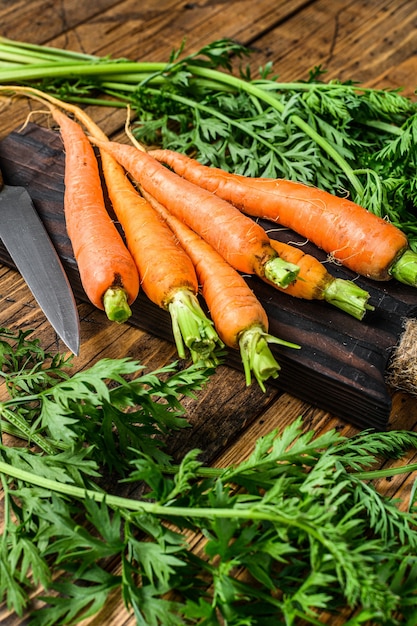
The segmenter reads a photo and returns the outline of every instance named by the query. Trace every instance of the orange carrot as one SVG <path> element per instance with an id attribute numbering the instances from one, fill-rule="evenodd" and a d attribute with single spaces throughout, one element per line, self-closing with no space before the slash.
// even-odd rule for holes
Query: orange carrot
<path id="1" fill-rule="evenodd" d="M 370 294 L 352 281 L 334 277 L 327 270 L 321 262 L 313 256 L 305 253 L 300 248 L 271 238 L 271 245 L 278 253 L 280 257 L 299 266 L 301 270 L 296 280 L 284 290 L 289 295 L 299 298 L 311 300 L 324 300 L 360 320 L 364 317 L 366 311 L 375 309 L 368 302 Z"/>
<path id="2" fill-rule="evenodd" d="M 153 150 L 148 154 L 167 165 L 184 178 L 214 193 L 251 216 L 268 219 L 291 229 L 305 237 L 327 252 L 336 260 L 357 273 L 376 280 L 388 280 L 392 277 L 409 285 L 417 286 L 417 254 L 409 249 L 406 236 L 396 227 L 351 201 L 333 195 L 325 191 L 298 182 L 279 179 L 251 178 L 226 172 L 220 169 L 205 166 L 182 154 L 167 150 Z"/>
<path id="3" fill-rule="evenodd" d="M 207 242 L 180 220 L 170 213 L 167 209 L 144 190 L 142 190 L 144 197 L 158 212 L 172 230 L 194 263 L 204 298 L 209 309 L 216 328 L 222 340 L 228 347 L 240 350 L 247 385 L 251 384 L 251 373 L 252 371 L 261 388 L 265 390 L 264 380 L 277 377 L 280 367 L 269 349 L 268 342 L 298 348 L 299 346 L 282 340 L 268 334 L 268 318 L 264 309 L 241 275 Z"/>
<path id="4" fill-rule="evenodd" d="M 93 138 L 92 142 L 110 153 L 130 174 L 140 185 L 174 214 L 207 241 L 237 270 L 249 274 L 254 274 L 285 287 L 296 278 L 299 268 L 282 260 L 271 246 L 264 229 L 231 205 L 213 194 L 186 181 L 169 170 L 146 153 L 133 146 L 112 142 L 103 142 Z"/>
<path id="5" fill-rule="evenodd" d="M 124 322 L 132 314 L 129 306 L 136 299 L 139 289 L 139 278 L 135 263 L 107 211 L 103 195 L 97 161 L 90 142 L 79 125 L 57 109 L 53 109 L 53 117 L 59 125 L 65 151 L 65 186 L 64 205 L 66 226 L 78 267 L 83 288 L 93 304 L 106 312 L 110 320 Z"/>
<path id="6" fill-rule="evenodd" d="M 127 177 L 123 168 L 108 152 L 101 150 L 102 169 L 108 195 L 116 215 L 123 229 L 127 245 L 139 273 L 141 287 L 152 302 L 170 312 L 174 337 L 179 357 L 186 358 L 184 344 L 188 347 L 194 362 L 201 362 L 208 366 L 218 364 L 217 351 L 224 346 L 213 327 L 213 322 L 207 318 L 198 300 L 198 282 L 193 263 L 184 250 L 178 243 L 171 230 L 144 198 L 142 198 Z M 54 117 L 66 115 L 56 109 L 56 104 L 71 112 L 88 130 L 91 135 L 102 141 L 109 141 L 104 133 L 85 112 L 76 106 L 61 102 L 49 96 L 45 98 L 52 109 Z"/>

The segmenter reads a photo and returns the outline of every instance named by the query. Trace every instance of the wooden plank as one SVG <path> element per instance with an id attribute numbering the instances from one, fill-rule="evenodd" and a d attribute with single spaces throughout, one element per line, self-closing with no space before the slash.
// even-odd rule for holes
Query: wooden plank
<path id="1" fill-rule="evenodd" d="M 377 311 L 369 313 L 364 321 L 360 322 L 322 302 L 305 302 L 291 298 L 252 276 L 246 279 L 263 304 L 269 316 L 271 333 L 302 346 L 300 351 L 273 345 L 273 351 L 283 368 L 276 383 L 277 387 L 338 416 L 364 427 L 373 426 L 380 428 L 386 427 L 391 407 L 391 398 L 385 384 L 385 371 L 391 348 L 396 345 L 402 330 L 403 319 L 412 315 L 417 305 L 414 289 L 397 284 L 375 283 L 359 278 L 358 283 L 371 292 L 371 300 Z M 29 191 L 66 267 L 77 297 L 82 301 L 86 300 L 66 233 L 62 208 L 64 185 L 63 180 L 64 158 L 59 135 L 34 124 L 29 124 L 24 131 L 11 134 L 0 143 L 0 157 L 6 180 L 11 184 L 23 184 Z M 169 315 L 152 304 L 142 293 L 133 308 L 132 324 L 164 339 L 172 341 L 172 333 Z M 241 367 L 238 352 L 230 351 L 227 362 L 237 369 Z M 349 270 L 336 266 L 332 272 L 339 277 L 356 278 Z M 3 263 L 12 264 L 4 250 L 0 257 Z M 311 246 L 309 250 L 323 259 L 323 253 Z M 294 239 L 296 235 L 287 231 L 285 235 Z"/>
<path id="2" fill-rule="evenodd" d="M 361 4 L 353 0 L 334 0 L 330 3 L 325 0 L 318 0 L 306 5 L 302 11 L 297 12 L 265 33 L 254 42 L 254 53 L 248 61 L 255 76 L 260 65 L 265 65 L 265 60 L 270 61 L 282 81 L 307 79 L 310 70 L 319 65 L 326 70 L 326 80 L 335 78 L 354 81 L 380 87 L 396 88 L 403 87 L 405 94 L 411 96 L 415 93 L 417 62 L 415 54 L 417 43 L 417 4 L 408 0 L 373 0 Z"/>
<path id="3" fill-rule="evenodd" d="M 147 0 L 139 4 L 133 0 L 126 0 L 116 4 L 85 23 L 80 23 L 76 28 L 53 41 L 53 45 L 57 45 L 101 55 L 111 54 L 113 58 L 118 57 L 126 57 L 135 60 L 151 59 L 157 61 L 167 61 L 172 49 L 178 49 L 185 39 L 188 52 L 193 52 L 213 40 L 227 37 L 235 39 L 243 43 L 249 43 L 278 24 L 284 21 L 305 4 L 305 0 L 292 0 L 291 4 L 284 0 L 260 0 L 256 4 L 251 0 L 234 0 L 230 2 L 194 2 L 167 0 L 156 3 L 151 0 Z"/>
<path id="4" fill-rule="evenodd" d="M 18 2 L 0 2 L 0 35 L 11 39 L 22 40 L 32 43 L 41 44 L 47 43 L 56 36 L 67 33 L 81 23 L 92 20 L 115 4 L 114 0 L 96 0 L 92 2 L 71 2 L 57 3 L 44 0 L 32 0 L 28 2 L 24 0 Z"/>

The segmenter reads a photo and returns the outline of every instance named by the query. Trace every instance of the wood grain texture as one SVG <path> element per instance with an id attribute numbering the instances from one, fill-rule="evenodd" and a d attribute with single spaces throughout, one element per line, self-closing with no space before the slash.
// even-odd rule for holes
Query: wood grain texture
<path id="1" fill-rule="evenodd" d="M 270 333 L 300 345 L 300 350 L 271 345 L 271 349 L 282 366 L 279 378 L 272 383 L 278 387 L 362 427 L 386 428 L 391 410 L 391 398 L 385 383 L 385 373 L 391 349 L 396 346 L 403 329 L 403 320 L 414 315 L 417 309 L 415 290 L 395 283 L 378 283 L 360 278 L 342 267 L 335 265 L 328 269 L 337 277 L 353 279 L 371 293 L 371 302 L 377 309 L 360 322 L 324 302 L 294 299 L 272 288 L 255 277 L 246 277 L 247 281 L 265 308 L 270 322 Z M 65 266 L 77 297 L 82 301 L 88 300 L 81 285 L 70 242 L 66 233 L 63 209 L 64 175 L 64 156 L 59 135 L 38 125 L 29 124 L 25 129 L 11 134 L 0 143 L 0 157 L 5 179 L 9 184 L 27 187 Z M 151 303 L 143 293 L 134 305 L 130 323 L 165 340 L 173 341 L 169 315 Z M 294 232 L 278 230 L 269 234 L 288 241 L 302 241 Z M 237 352 L 229 351 L 227 362 L 241 370 L 240 356 Z M 307 242 L 304 248 L 325 261 L 326 255 Z M 14 266 L 2 247 L 0 257 L 3 263 Z M 261 222 L 266 229 L 272 227 L 266 222 Z"/>
<path id="2" fill-rule="evenodd" d="M 89 3 L 82 0 L 30 0 L 0 0 L 0 35 L 92 53 L 166 62 L 173 48 L 178 48 L 185 36 L 187 52 L 192 52 L 216 38 L 231 37 L 253 48 L 248 62 L 253 75 L 270 60 L 281 80 L 306 79 L 311 68 L 319 64 L 328 70 L 328 77 L 361 81 L 373 86 L 394 88 L 403 87 L 406 94 L 413 95 L 417 82 L 416 3 L 412 0 L 293 0 L 289 2 L 282 0 L 161 0 L 157 3 L 152 0 L 99 0 Z M 361 416 L 361 424 L 355 425 L 349 419 L 317 407 L 330 390 L 313 385 L 309 402 L 271 385 L 264 395 L 255 385 L 246 389 L 240 370 L 224 365 L 194 401 L 186 400 L 187 415 L 192 425 L 185 436 L 171 435 L 167 448 L 177 458 L 194 446 L 202 449 L 206 462 L 220 465 L 239 462 L 248 456 L 257 438 L 275 428 L 285 426 L 301 414 L 304 427 L 320 434 L 334 428 L 348 436 L 354 435 L 369 418 L 366 410 Z M 78 307 L 81 320 L 82 352 L 74 361 L 74 371 L 87 367 L 102 357 L 133 356 L 151 369 L 176 359 L 173 343 L 131 325 L 117 326 L 107 321 L 105 315 L 80 298 Z M 0 264 L 0 325 L 14 328 L 33 328 L 45 349 L 65 349 L 40 311 L 19 273 Z M 417 426 L 417 401 L 407 394 L 386 390 L 390 410 L 388 428 L 416 430 Z M 130 612 L 126 611 L 121 598 L 115 594 L 97 617 L 83 621 L 83 626 L 121 625 L 134 626 L 136 621 Z M 391 292 L 384 295 L 386 314 L 378 321 L 379 331 L 375 332 L 373 324 L 368 329 L 364 344 L 373 343 L 381 334 L 384 343 L 396 332 L 396 320 L 400 311 Z M 1 105 L 0 140 L 18 127 L 33 107 L 29 102 L 22 101 Z M 89 111 L 105 132 L 115 138 L 122 135 L 125 118 L 124 111 L 89 106 Z M 414 479 L 411 475 L 378 482 L 381 493 L 408 501 Z M 0 623 L 5 626 L 24 626 L 29 621 L 0 606 Z M 341 615 L 319 616 L 323 624 L 342 626 L 350 616 L 348 611 Z M 33 186 L 36 179 L 37 157 L 35 153 L 25 175 Z M 360 410 L 354 405 L 355 396 L 343 397 L 344 414 Z M 59 182 L 56 177 L 51 181 L 48 201 L 52 207 Z M 377 343 L 371 357 L 378 361 L 383 344 Z M 301 389 L 305 383 L 302 370 L 297 370 L 297 383 Z M 349 365 L 353 372 L 360 360 L 356 352 Z M 60 148 L 55 145 L 51 163 L 53 170 Z M 191 542 L 197 552 L 202 549 L 197 538 Z M 362 352 L 366 354 L 360 338 L 354 337 Z M 326 368 L 326 352 L 322 351 L 322 368 Z M 333 351 L 336 355 L 340 345 L 334 341 Z M 110 570 L 117 571 L 118 563 L 111 563 Z M 317 343 L 315 351 L 319 354 L 323 346 Z M 409 463 L 416 460 L 410 452 Z"/>

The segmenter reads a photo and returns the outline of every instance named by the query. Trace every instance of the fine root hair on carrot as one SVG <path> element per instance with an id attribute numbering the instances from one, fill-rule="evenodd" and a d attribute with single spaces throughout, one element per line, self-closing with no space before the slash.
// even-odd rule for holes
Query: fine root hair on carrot
<path id="1" fill-rule="evenodd" d="M 291 229 L 311 241 L 354 272 L 377 281 L 386 281 L 392 278 L 411 286 L 417 286 L 417 253 L 410 249 L 406 235 L 388 221 L 370 212 L 347 198 L 340 197 L 313 186 L 286 179 L 252 178 L 224 171 L 218 168 L 203 165 L 183 154 L 168 150 L 150 150 L 149 154 L 188 181 L 200 186 L 229 202 L 246 214 L 256 218 L 262 218 Z"/>
<path id="2" fill-rule="evenodd" d="M 270 349 L 268 343 L 278 343 L 291 348 L 300 346 L 274 337 L 268 333 L 268 319 L 265 310 L 242 276 L 207 242 L 169 211 L 146 191 L 141 188 L 141 193 L 169 226 L 182 246 L 194 263 L 203 296 L 220 337 L 226 346 L 239 350 L 245 374 L 246 384 L 250 386 L 253 374 L 261 389 L 265 391 L 265 381 L 270 378 L 276 378 L 281 368 Z"/>
<path id="3" fill-rule="evenodd" d="M 131 130 L 131 124 L 130 126 L 131 118 L 131 110 L 130 105 L 127 105 L 127 114 L 125 124 L 125 133 L 127 137 L 128 137 L 134 147 L 135 146 L 138 150 L 145 151 L 146 151 L 145 147 L 139 142 L 137 140 L 134 136 Z"/>
<path id="4" fill-rule="evenodd" d="M 22 132 L 27 126 L 33 117 L 37 115 L 37 114 L 41 114 L 50 116 L 50 110 L 44 110 L 38 109 L 40 110 L 35 110 L 31 111 L 28 113 L 24 122 L 20 128 L 19 127 L 19 132 Z"/>

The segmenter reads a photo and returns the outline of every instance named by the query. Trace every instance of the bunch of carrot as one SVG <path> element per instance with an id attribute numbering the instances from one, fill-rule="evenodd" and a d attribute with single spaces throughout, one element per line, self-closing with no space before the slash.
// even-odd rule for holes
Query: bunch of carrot
<path id="1" fill-rule="evenodd" d="M 78 107 L 63 103 L 34 89 L 16 88 L 17 92 L 39 99 L 48 106 L 54 119 L 59 126 L 66 154 L 65 195 L 64 200 L 67 229 L 78 265 L 83 286 L 91 301 L 111 315 L 111 319 L 124 320 L 128 317 L 127 301 L 131 302 L 139 291 L 128 290 L 130 283 L 119 265 L 125 256 L 134 264 L 141 288 L 154 303 L 170 312 L 174 334 L 179 356 L 185 358 L 184 344 L 188 347 L 194 361 L 208 365 L 216 364 L 224 344 L 234 348 L 240 348 L 247 385 L 251 382 L 252 372 L 263 390 L 265 380 L 277 376 L 280 367 L 270 351 L 268 343 L 272 342 L 299 348 L 294 344 L 273 337 L 267 333 L 268 322 L 265 312 L 239 273 L 201 238 L 196 239 L 193 252 L 180 245 L 178 235 L 149 201 L 141 196 L 126 176 L 125 171 L 107 150 L 101 148 L 101 166 L 108 194 L 117 218 L 123 229 L 127 247 L 121 252 L 117 245 L 120 237 L 105 209 L 102 190 L 96 174 L 97 163 L 93 149 L 80 123 L 86 127 L 91 136 L 106 147 L 110 142 L 97 125 Z M 297 275 L 298 267 L 281 260 L 260 227 L 255 224 L 254 234 L 249 240 L 249 253 L 236 255 L 242 269 L 265 275 L 265 279 L 286 285 Z M 203 283 L 203 292 L 212 314 L 209 320 L 198 302 L 199 283 Z M 115 290 L 116 278 L 119 295 L 123 294 L 120 313 L 115 313 L 120 299 L 107 297 Z M 102 263 L 113 268 L 113 274 L 96 278 Z M 101 240 L 100 257 L 97 257 L 96 237 Z M 253 221 L 241 216 L 251 231 Z M 71 112 L 78 121 L 71 119 L 63 109 Z M 102 227 L 110 222 L 114 232 Z M 198 256 L 205 257 L 202 264 L 197 263 Z M 166 169 L 155 161 L 160 169 Z M 203 278 L 201 266 L 205 267 Z"/>
<path id="2" fill-rule="evenodd" d="M 90 244 L 85 235 L 84 220 L 98 220 L 97 213 L 76 201 L 82 194 L 79 185 L 83 172 L 83 159 L 89 162 L 95 157 L 91 142 L 99 147 L 103 173 L 110 200 L 123 230 L 129 257 L 136 269 L 141 287 L 152 301 L 171 313 L 174 335 L 179 355 L 185 357 L 184 343 L 189 349 L 194 361 L 217 364 L 219 352 L 225 345 L 240 352 L 248 385 L 253 374 L 263 390 L 265 380 L 277 376 L 280 368 L 269 348 L 269 342 L 292 347 L 300 347 L 269 335 L 267 315 L 241 274 L 254 274 L 267 283 L 298 298 L 325 300 L 361 320 L 371 306 L 368 302 L 369 294 L 354 282 L 334 278 L 317 259 L 296 248 L 269 238 L 266 232 L 252 217 L 262 217 L 297 231 L 325 250 L 334 258 L 359 274 L 378 280 L 387 280 L 392 277 L 411 285 L 417 284 L 417 256 L 409 249 L 406 237 L 395 227 L 351 202 L 311 187 L 289 181 L 247 178 L 202 165 L 186 156 L 166 150 L 145 151 L 142 147 L 111 142 L 83 110 L 31 88 L 7 87 L 11 91 L 40 99 L 48 104 L 55 120 L 59 124 L 66 152 L 66 211 L 68 231 L 83 278 L 83 254 Z M 91 300 L 108 312 L 114 305 L 113 291 L 124 294 L 123 311 L 136 296 L 123 272 L 117 268 Z M 197 299 L 200 287 L 210 313 L 210 320 L 203 311 Z M 118 267 L 118 252 L 102 251 L 100 255 L 112 259 L 113 268 Z M 95 276 L 86 272 L 85 288 L 89 296 L 89 282 L 96 282 Z M 97 263 L 97 250 L 92 249 L 93 264 Z M 83 181 L 88 188 L 93 178 Z"/>

